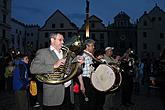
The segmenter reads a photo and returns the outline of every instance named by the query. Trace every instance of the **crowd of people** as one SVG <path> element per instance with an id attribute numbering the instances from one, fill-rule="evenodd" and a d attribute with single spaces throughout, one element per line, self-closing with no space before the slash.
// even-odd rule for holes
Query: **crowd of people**
<path id="1" fill-rule="evenodd" d="M 152 74 L 153 70 L 152 65 L 150 65 L 150 69 L 146 69 L 147 65 L 144 59 L 140 59 L 129 47 L 123 55 L 114 55 L 113 53 L 114 47 L 106 47 L 103 52 L 100 53 L 96 51 L 95 45 L 97 45 L 93 39 L 86 39 L 84 42 L 84 47 L 81 53 L 68 58 L 64 57 L 64 52 L 62 48 L 64 44 L 64 36 L 60 33 L 52 33 L 49 38 L 50 40 L 50 47 L 37 50 L 35 57 L 31 58 L 26 54 L 19 54 L 17 58 L 8 57 L 3 60 L 1 59 L 1 65 L 0 77 L 2 81 L 2 73 L 4 73 L 4 79 L 5 84 L 4 89 L 9 92 L 14 94 L 15 98 L 16 106 L 16 110 L 28 110 L 30 106 L 34 107 L 38 107 L 42 105 L 43 110 L 118 110 L 117 106 L 115 106 L 114 101 L 115 95 L 121 91 L 121 104 L 125 107 L 133 106 L 135 104 L 132 98 L 134 87 L 136 92 L 140 93 L 141 87 L 145 81 L 150 82 L 150 77 L 146 78 L 146 73 Z M 77 62 L 78 66 L 77 74 L 72 78 L 64 82 L 56 84 L 51 84 L 43 82 L 38 82 L 35 76 L 39 74 L 54 74 L 54 71 L 64 66 L 68 60 L 71 64 Z M 113 74 L 116 79 L 112 87 L 105 91 L 101 91 L 96 88 L 93 83 L 91 79 L 97 68 L 101 64 L 105 65 L 112 69 L 112 71 L 108 71 L 109 74 Z M 162 92 L 164 98 L 164 84 L 165 60 L 165 48 L 160 55 L 160 68 L 159 75 L 162 79 L 161 78 L 162 83 L 160 85 Z M 36 90 L 31 94 L 32 88 L 30 85 L 30 81 L 35 81 Z M 39 90 L 42 91 L 42 98 L 38 98 L 38 94 L 37 93 Z M 118 74 L 122 76 L 122 80 L 115 75 Z M 152 80 L 152 84 L 156 85 L 155 80 Z M 63 75 L 66 77 L 72 73 Z M 120 83 L 116 84 L 117 80 Z M 102 69 L 101 71 L 106 71 Z M 38 86 L 41 84 L 43 86 Z"/>

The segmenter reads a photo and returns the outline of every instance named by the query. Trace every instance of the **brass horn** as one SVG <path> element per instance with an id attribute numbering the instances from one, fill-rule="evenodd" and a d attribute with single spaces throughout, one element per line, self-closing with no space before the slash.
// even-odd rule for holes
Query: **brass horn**
<path id="1" fill-rule="evenodd" d="M 59 84 L 64 83 L 68 81 L 74 77 L 74 76 L 77 72 L 79 66 L 77 61 L 73 61 L 76 59 L 76 54 L 79 53 L 82 43 L 80 40 L 80 36 L 75 36 L 70 40 L 73 42 L 70 42 L 66 43 L 63 47 L 62 45 L 62 49 L 64 53 L 63 57 L 66 58 L 66 61 L 64 66 L 60 66 L 60 67 L 55 69 L 54 72 L 54 73 L 38 74 L 37 73 L 36 77 L 40 82 L 42 82 L 50 84 Z M 71 61 L 69 60 L 74 59 Z"/>

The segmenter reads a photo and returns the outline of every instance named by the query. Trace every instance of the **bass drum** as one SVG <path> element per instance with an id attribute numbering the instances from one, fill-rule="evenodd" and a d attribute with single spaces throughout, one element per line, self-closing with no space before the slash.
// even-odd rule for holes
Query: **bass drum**
<path id="1" fill-rule="evenodd" d="M 95 88 L 99 91 L 105 92 L 109 91 L 111 92 L 115 90 L 120 86 L 122 78 L 120 72 L 116 69 L 118 68 L 108 65 L 104 64 L 100 64 L 96 69 L 94 73 L 92 73 L 91 78 L 91 82 L 94 87 Z"/>

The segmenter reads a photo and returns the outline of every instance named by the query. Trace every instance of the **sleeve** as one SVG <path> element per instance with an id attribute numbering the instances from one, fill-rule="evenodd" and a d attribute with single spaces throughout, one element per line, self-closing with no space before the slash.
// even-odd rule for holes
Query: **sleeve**
<path id="1" fill-rule="evenodd" d="M 27 82 L 27 81 L 25 77 L 26 68 L 25 68 L 23 64 L 20 64 L 18 65 L 20 74 L 20 79 L 23 84 L 26 84 Z"/>
<path id="2" fill-rule="evenodd" d="M 40 74 L 49 73 L 53 73 L 54 71 L 53 64 L 48 64 L 47 65 L 46 60 L 51 60 L 47 58 L 49 57 L 46 55 L 48 55 L 45 51 L 41 50 L 40 50 L 38 51 L 37 51 L 36 55 L 32 62 L 31 63 L 30 68 L 30 72 L 33 74 Z"/>

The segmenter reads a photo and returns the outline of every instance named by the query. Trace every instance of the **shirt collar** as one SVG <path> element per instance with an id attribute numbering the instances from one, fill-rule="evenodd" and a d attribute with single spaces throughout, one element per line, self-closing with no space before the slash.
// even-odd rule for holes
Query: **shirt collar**
<path id="1" fill-rule="evenodd" d="M 50 50 L 55 52 L 59 59 L 61 59 L 63 55 L 63 53 L 61 49 L 59 53 L 53 46 L 50 46 Z"/>

